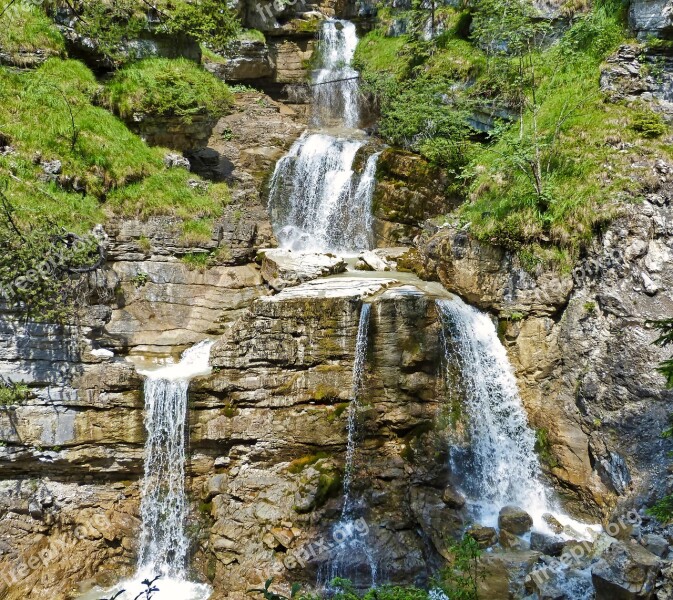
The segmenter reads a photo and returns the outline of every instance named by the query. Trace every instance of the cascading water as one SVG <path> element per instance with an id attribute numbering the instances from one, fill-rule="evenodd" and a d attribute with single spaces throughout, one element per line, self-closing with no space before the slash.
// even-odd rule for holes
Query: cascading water
<path id="1" fill-rule="evenodd" d="M 294 143 L 290 150 L 277 164 L 270 183 L 269 208 L 272 222 L 281 247 L 297 251 L 325 252 L 330 251 L 346 253 L 369 249 L 372 245 L 372 228 L 371 205 L 378 153 L 370 156 L 361 175 L 356 173 L 355 163 L 358 152 L 366 144 L 365 133 L 354 129 L 360 124 L 359 90 L 356 71 L 350 66 L 357 43 L 356 27 L 348 21 L 329 20 L 323 23 L 319 43 L 320 68 L 313 73 L 314 124 L 319 127 L 338 126 L 341 134 L 335 136 L 333 130 L 307 133 Z"/>
<path id="2" fill-rule="evenodd" d="M 343 485 L 344 500 L 342 511 L 342 520 L 349 518 L 351 510 L 351 487 L 356 445 L 356 434 L 358 402 L 363 381 L 366 358 L 371 305 L 364 303 L 361 309 L 355 349 L 355 355 L 352 379 L 352 386 L 347 425 L 347 446 Z"/>
<path id="3" fill-rule="evenodd" d="M 504 347 L 498 337 L 496 328 L 489 316 L 466 304 L 458 296 L 450 300 L 436 300 L 442 326 L 447 365 L 458 364 L 458 382 L 469 421 L 469 449 L 452 449 L 452 470 L 467 498 L 475 519 L 482 525 L 496 525 L 499 510 L 506 505 L 517 505 L 532 515 L 535 529 L 548 530 L 543 516 L 551 512 L 561 522 L 580 531 L 586 530 L 587 526 L 571 519 L 561 512 L 543 481 L 541 469 L 535 449 L 535 436 L 527 421 L 527 417 L 520 398 L 515 377 Z"/>
<path id="4" fill-rule="evenodd" d="M 189 542 L 184 530 L 187 508 L 185 489 L 185 424 L 190 380 L 196 376 L 209 373 L 209 356 L 213 341 L 204 341 L 185 351 L 178 363 L 151 370 L 138 370 L 145 378 L 145 426 L 147 433 L 144 454 L 144 476 L 141 488 L 141 532 L 136 576 L 123 582 L 107 593 L 126 590 L 119 600 L 133 600 L 144 588 L 141 581 L 159 576 L 155 584 L 159 590 L 152 597 L 158 600 L 206 600 L 212 593 L 208 585 L 191 583 L 187 580 L 186 561 Z"/>
<path id="5" fill-rule="evenodd" d="M 340 520 L 332 527 L 332 537 L 339 544 L 325 563 L 321 567 L 318 574 L 318 587 L 328 586 L 330 581 L 336 577 L 347 578 L 360 583 L 365 576 L 371 577 L 368 585 L 375 586 L 377 582 L 377 561 L 366 537 L 367 531 L 358 525 L 361 520 L 360 508 L 352 495 L 351 490 L 357 439 L 357 414 L 365 369 L 371 306 L 365 302 L 361 309 L 355 349 L 355 355 L 352 378 L 351 398 L 349 408 L 347 426 L 347 446 L 343 485 L 343 506 Z"/>
<path id="6" fill-rule="evenodd" d="M 313 101 L 314 121 L 317 126 L 328 124 L 334 120 L 346 127 L 357 128 L 360 122 L 360 102 L 359 98 L 358 73 L 351 65 L 358 41 L 355 25 L 349 21 L 329 20 L 322 25 L 319 42 L 319 50 L 321 62 L 320 68 L 313 75 Z"/>

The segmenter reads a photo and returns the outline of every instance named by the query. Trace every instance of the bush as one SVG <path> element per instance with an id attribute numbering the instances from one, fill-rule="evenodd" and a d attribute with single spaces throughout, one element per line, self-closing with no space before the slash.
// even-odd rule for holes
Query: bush
<path id="1" fill-rule="evenodd" d="M 650 110 L 642 110 L 635 113 L 631 118 L 631 128 L 646 138 L 651 139 L 659 137 L 667 132 L 668 128 L 661 115 Z"/>
<path id="2" fill-rule="evenodd" d="M 232 103 L 232 94 L 224 83 L 194 63 L 185 59 L 169 59 L 151 58 L 127 66 L 116 73 L 106 87 L 103 97 L 105 104 L 122 117 L 129 118 L 135 113 L 145 113 L 166 116 L 175 116 L 187 121 L 196 115 L 208 113 L 216 117 L 226 114 Z"/>

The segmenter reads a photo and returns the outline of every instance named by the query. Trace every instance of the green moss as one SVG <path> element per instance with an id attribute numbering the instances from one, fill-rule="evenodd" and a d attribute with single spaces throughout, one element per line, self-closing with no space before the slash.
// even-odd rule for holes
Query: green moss
<path id="1" fill-rule="evenodd" d="M 346 402 L 337 404 L 334 409 L 328 412 L 327 417 L 328 422 L 331 423 L 335 422 L 338 419 L 347 411 L 350 405 L 350 404 Z"/>
<path id="2" fill-rule="evenodd" d="M 320 452 L 313 454 L 304 456 L 296 459 L 291 462 L 288 468 L 288 472 L 295 474 L 302 472 L 307 466 L 313 465 L 320 460 L 327 458 L 329 456 L 324 452 Z"/>
<path id="3" fill-rule="evenodd" d="M 150 58 L 130 65 L 118 71 L 106 86 L 102 100 L 117 114 L 129 120 L 135 113 L 178 117 L 187 122 L 197 115 L 209 114 L 216 118 L 228 113 L 234 98 L 225 83 L 187 59 L 174 59 Z"/>
<path id="4" fill-rule="evenodd" d="M 632 115 L 630 125 L 633 130 L 639 133 L 644 137 L 650 139 L 659 137 L 666 133 L 669 129 L 661 115 L 650 110 L 640 110 Z"/>
<path id="5" fill-rule="evenodd" d="M 212 502 L 203 502 L 203 501 L 199 503 L 198 509 L 200 513 L 206 515 L 210 515 L 212 511 Z"/>
<path id="6" fill-rule="evenodd" d="M 320 508 L 331 498 L 339 496 L 342 492 L 342 479 L 340 474 L 336 473 L 321 473 L 318 482 L 318 489 L 316 495 L 314 508 Z"/>
<path id="7" fill-rule="evenodd" d="M 190 245 L 196 245 L 209 242 L 212 238 L 214 223 L 214 218 L 199 218 L 187 221 L 182 224 L 182 241 Z"/>
<path id="8" fill-rule="evenodd" d="M 328 385 L 324 384 L 320 384 L 311 392 L 311 396 L 315 401 L 320 401 L 328 399 L 334 399 L 339 398 L 340 391 Z"/>

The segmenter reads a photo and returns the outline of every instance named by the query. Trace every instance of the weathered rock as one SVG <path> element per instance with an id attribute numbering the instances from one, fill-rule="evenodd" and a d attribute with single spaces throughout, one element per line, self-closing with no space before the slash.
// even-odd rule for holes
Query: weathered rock
<path id="1" fill-rule="evenodd" d="M 235 43 L 224 52 L 222 61 L 215 61 L 205 58 L 203 62 L 205 69 L 227 82 L 234 81 L 247 81 L 270 77 L 273 73 L 273 69 L 270 63 L 268 47 L 264 41 L 257 41 L 243 40 Z"/>
<path id="2" fill-rule="evenodd" d="M 596 600 L 631 600 L 652 598 L 654 590 L 654 584 L 661 567 L 659 558 L 638 544 L 614 542 L 609 547 L 601 556 L 600 560 L 592 567 L 592 578 L 596 594 Z"/>
<path id="3" fill-rule="evenodd" d="M 461 494 L 451 486 L 447 486 L 442 493 L 442 500 L 449 508 L 456 509 L 460 509 L 464 506 L 466 501 L 463 495 Z"/>
<path id="4" fill-rule="evenodd" d="M 380 155 L 377 165 L 377 184 L 374 192 L 373 205 L 375 219 L 374 223 L 377 245 L 395 245 L 410 244 L 413 238 L 420 230 L 420 225 L 427 219 L 446 213 L 457 204 L 457 200 L 448 200 L 445 193 L 448 182 L 446 175 L 439 169 L 433 167 L 421 157 L 417 155 L 392 149 L 385 149 Z"/>
<path id="5" fill-rule="evenodd" d="M 315 279 L 322 276 L 343 273 L 346 269 L 346 262 L 341 258 L 334 255 L 308 252 L 295 252 L 283 249 L 260 250 L 261 262 L 261 274 L 264 280 L 274 289 L 279 291 L 287 287 Z"/>
<path id="6" fill-rule="evenodd" d="M 669 551 L 669 544 L 667 539 L 663 536 L 658 534 L 651 533 L 643 535 L 642 542 L 643 546 L 651 553 L 661 558 L 666 558 Z"/>
<path id="7" fill-rule="evenodd" d="M 649 36 L 652 36 L 667 39 L 673 34 L 673 7 L 668 0 L 635 0 L 630 4 L 629 13 L 629 25 L 635 31 L 639 38 L 645 39 Z"/>
<path id="8" fill-rule="evenodd" d="M 530 539 L 530 546 L 531 550 L 538 551 L 545 555 L 552 556 L 560 556 L 567 542 L 567 541 L 560 537 L 552 536 L 538 532 L 532 531 Z"/>
<path id="9" fill-rule="evenodd" d="M 491 527 L 484 527 L 476 525 L 471 528 L 465 533 L 476 541 L 481 549 L 485 549 L 495 545 L 498 539 L 497 531 Z"/>
<path id="10" fill-rule="evenodd" d="M 533 521 L 530 515 L 522 509 L 518 507 L 509 505 L 502 508 L 499 513 L 498 520 L 498 528 L 506 530 L 517 535 L 521 535 L 527 533 L 532 527 Z"/>
<path id="11" fill-rule="evenodd" d="M 509 600 L 510 598 L 523 597 L 524 593 L 525 578 L 539 558 L 539 553 L 531 551 L 507 551 L 484 554 L 479 561 L 483 571 L 483 577 L 478 580 L 478 593 L 480 598 L 487 598 L 491 600 Z"/>
<path id="12" fill-rule="evenodd" d="M 541 550 L 538 548 L 534 548 L 524 540 L 518 536 L 504 529 L 501 529 L 498 534 L 498 540 L 501 547 L 507 550 L 526 550 L 530 549 L 537 550 Z"/>

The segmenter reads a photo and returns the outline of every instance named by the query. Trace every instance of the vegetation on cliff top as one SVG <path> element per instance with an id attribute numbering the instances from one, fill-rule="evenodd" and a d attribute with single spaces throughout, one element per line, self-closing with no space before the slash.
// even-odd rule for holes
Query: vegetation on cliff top
<path id="1" fill-rule="evenodd" d="M 431 39 L 426 39 L 429 11 L 418 6 L 402 15 L 412 24 L 409 33 L 399 37 L 386 37 L 393 20 L 388 11 L 381 12 L 382 26 L 362 38 L 355 56 L 365 84 L 381 111 L 379 133 L 390 143 L 410 149 L 443 166 L 454 178 L 454 192 L 460 189 L 467 201 L 458 213 L 475 237 L 519 251 L 531 267 L 541 260 L 569 264 L 602 225 L 617 215 L 623 202 L 636 199 L 649 182 L 636 180 L 630 164 L 671 154 L 662 136 L 670 131 L 659 116 L 644 105 L 608 101 L 600 91 L 599 78 L 602 61 L 627 39 L 623 5 L 618 2 L 597 2 L 589 14 L 571 15 L 571 27 L 558 39 L 526 0 L 478 0 L 465 9 L 442 7 L 435 14 L 440 33 Z"/>
<path id="2" fill-rule="evenodd" d="M 116 72 L 110 82 L 106 84 L 103 98 L 106 105 L 123 118 L 130 118 L 135 113 L 146 113 L 164 116 L 175 116 L 185 121 L 189 121 L 194 116 L 207 113 L 214 117 L 219 117 L 226 114 L 232 103 L 232 95 L 228 87 L 221 81 L 189 60 L 177 59 L 150 58 L 127 66 Z"/>

